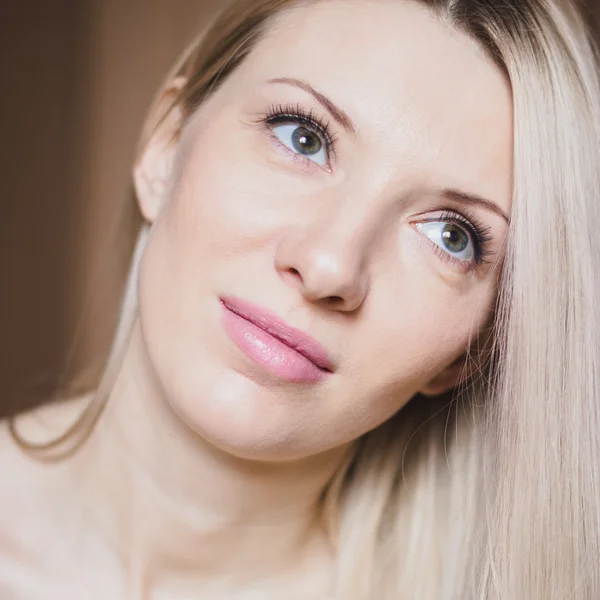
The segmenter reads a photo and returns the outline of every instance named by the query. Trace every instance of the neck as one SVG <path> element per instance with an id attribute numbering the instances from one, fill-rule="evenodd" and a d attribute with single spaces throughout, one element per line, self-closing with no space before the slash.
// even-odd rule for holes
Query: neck
<path id="1" fill-rule="evenodd" d="M 345 449 L 293 462 L 261 463 L 240 459 L 221 451 L 201 438 L 178 417 L 153 381 L 143 347 L 140 330 L 136 325 L 131 337 L 126 357 L 103 416 L 90 439 L 76 458 L 77 478 L 85 504 L 95 524 L 127 560 L 130 580 L 136 579 L 135 586 L 163 586 L 186 581 L 198 591 L 199 586 L 246 587 L 295 569 L 306 570 L 307 564 L 319 557 L 317 564 L 331 564 L 331 552 L 320 516 L 320 497 L 325 486 L 342 461 Z"/>

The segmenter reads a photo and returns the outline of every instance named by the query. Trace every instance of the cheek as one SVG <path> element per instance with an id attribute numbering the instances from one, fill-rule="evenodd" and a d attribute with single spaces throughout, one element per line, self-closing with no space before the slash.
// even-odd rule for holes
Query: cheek
<path id="1" fill-rule="evenodd" d="M 196 247 L 200 246 L 213 257 L 225 256 L 229 258 L 264 248 L 285 218 L 285 203 L 279 192 L 283 188 L 276 179 L 272 168 L 265 169 L 258 158 L 252 155 L 252 143 L 247 140 L 250 132 L 233 134 L 231 126 L 227 127 L 217 122 L 191 130 L 189 141 L 181 156 L 182 166 L 180 179 L 176 190 L 166 207 L 165 216 L 178 244 Z M 260 137 L 254 132 L 254 138 Z"/>
<path id="2" fill-rule="evenodd" d="M 176 178 L 153 229 L 147 262 L 153 262 L 150 276 L 158 294 L 171 291 L 171 304 L 177 303 L 179 312 L 188 310 L 185 304 L 194 302 L 201 282 L 209 276 L 232 271 L 232 265 L 249 260 L 256 254 L 264 254 L 284 216 L 279 208 L 272 181 L 266 176 L 258 176 L 254 162 L 248 159 L 248 148 L 242 146 L 239 136 L 227 135 L 227 129 L 217 123 L 195 126 L 181 139 L 175 168 Z M 235 275 L 250 276 L 250 270 L 245 270 Z"/>
<path id="3" fill-rule="evenodd" d="M 451 289 L 439 281 L 436 287 L 428 280 L 414 283 L 416 289 L 420 286 L 420 293 L 415 295 L 408 311 L 413 313 L 413 318 L 409 318 L 398 334 L 412 340 L 420 355 L 416 358 L 423 366 L 423 377 L 427 380 L 432 378 L 462 355 L 475 339 L 481 329 L 489 320 L 493 297 L 492 285 L 478 282 L 471 287 Z"/>
<path id="4" fill-rule="evenodd" d="M 373 315 L 361 341 L 361 348 L 354 347 L 348 349 L 347 371 L 356 373 L 356 392 L 354 396 L 356 402 L 368 400 L 370 410 L 379 418 L 390 416 L 428 383 L 464 354 L 468 347 L 474 342 L 479 331 L 489 322 L 494 293 L 491 287 L 480 287 L 466 294 L 450 293 L 444 284 L 432 284 L 427 277 L 416 272 L 412 274 L 405 274 L 402 280 L 404 292 L 388 296 L 397 299 L 393 307 L 383 301 L 383 289 L 379 303 L 373 303 Z"/>

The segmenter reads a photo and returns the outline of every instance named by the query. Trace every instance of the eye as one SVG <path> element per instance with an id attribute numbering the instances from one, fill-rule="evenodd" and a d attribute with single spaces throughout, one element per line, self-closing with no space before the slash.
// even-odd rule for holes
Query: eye
<path id="1" fill-rule="evenodd" d="M 431 221 L 429 222 L 419 223 L 415 224 L 416 229 L 427 237 L 444 251 L 457 260 L 468 262 L 472 262 L 475 258 L 476 250 L 470 234 L 462 227 L 456 223 L 439 221 Z"/>
<path id="2" fill-rule="evenodd" d="M 326 166 L 328 161 L 327 158 L 326 145 L 318 134 L 302 125 L 291 123 L 274 125 L 271 128 L 272 132 L 280 142 L 294 152 L 305 157 L 322 166 Z"/>

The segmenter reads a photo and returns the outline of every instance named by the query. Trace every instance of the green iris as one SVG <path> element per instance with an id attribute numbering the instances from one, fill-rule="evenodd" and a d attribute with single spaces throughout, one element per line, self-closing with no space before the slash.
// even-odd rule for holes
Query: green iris
<path id="1" fill-rule="evenodd" d="M 458 253 L 464 251 L 467 247 L 469 243 L 469 237 L 461 228 L 454 224 L 449 223 L 444 226 L 441 236 L 446 248 L 452 252 L 456 252 Z"/>
<path id="2" fill-rule="evenodd" d="M 322 147 L 321 141 L 317 135 L 304 127 L 297 127 L 292 134 L 292 142 L 295 150 L 302 155 L 313 155 L 320 151 Z"/>

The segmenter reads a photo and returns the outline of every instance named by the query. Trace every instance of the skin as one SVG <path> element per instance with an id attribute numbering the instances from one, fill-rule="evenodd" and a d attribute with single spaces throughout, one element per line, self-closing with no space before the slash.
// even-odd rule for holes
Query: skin
<path id="1" fill-rule="evenodd" d="M 333 553 L 316 516 L 316 499 L 355 439 L 387 420 L 418 392 L 422 402 L 456 385 L 465 374 L 461 362 L 470 341 L 489 319 L 497 284 L 495 271 L 508 225 L 502 216 L 487 208 L 442 198 L 439 191 L 448 187 L 487 198 L 509 215 L 512 180 L 512 103 L 509 81 L 473 41 L 434 18 L 415 3 L 328 0 L 278 17 L 267 37 L 212 97 L 182 125 L 182 114 L 175 110 L 141 154 L 134 174 L 141 210 L 153 227 L 140 269 L 139 317 L 106 412 L 85 446 L 68 460 L 49 466 L 26 458 L 2 438 L 1 467 L 15 485 L 4 504 L 0 564 L 13 565 L 0 573 L 5 598 L 323 598 L 334 595 Z M 336 369 L 325 381 L 309 385 L 281 381 L 247 358 L 228 338 L 220 323 L 220 295 L 233 295 L 264 306 L 326 346 Z M 329 122 L 336 139 L 335 158 L 323 165 L 299 156 L 284 143 L 283 131 L 258 122 L 273 104 L 298 104 Z M 472 215 L 489 230 L 488 264 L 474 265 L 451 263 L 418 225 L 446 210 Z M 30 438 L 56 435 L 81 407 L 56 405 L 24 418 L 20 430 Z M 347 132 L 310 93 L 288 83 L 266 83 L 273 78 L 293 78 L 307 82 L 345 111 L 355 129 Z M 164 93 L 166 102 L 183 82 L 176 80 Z"/>

